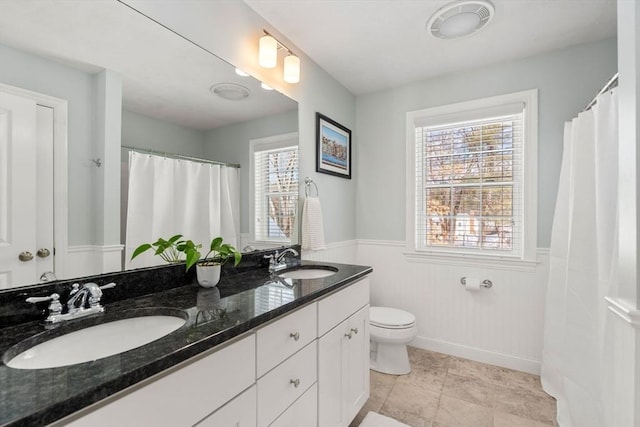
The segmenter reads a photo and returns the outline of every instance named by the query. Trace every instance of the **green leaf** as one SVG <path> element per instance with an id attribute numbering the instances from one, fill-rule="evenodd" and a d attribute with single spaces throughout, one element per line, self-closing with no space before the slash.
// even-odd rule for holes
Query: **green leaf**
<path id="1" fill-rule="evenodd" d="M 133 259 L 142 253 L 146 251 L 151 248 L 151 245 L 147 243 L 145 243 L 136 248 L 132 255 L 131 259 Z"/>
<path id="2" fill-rule="evenodd" d="M 234 266 L 236 266 L 240 263 L 242 256 L 242 255 L 240 252 L 234 251 L 233 256 L 234 254 Z"/>
<path id="3" fill-rule="evenodd" d="M 186 254 L 186 270 L 188 271 L 192 266 L 196 264 L 200 257 L 200 253 L 196 251 L 187 251 Z"/>

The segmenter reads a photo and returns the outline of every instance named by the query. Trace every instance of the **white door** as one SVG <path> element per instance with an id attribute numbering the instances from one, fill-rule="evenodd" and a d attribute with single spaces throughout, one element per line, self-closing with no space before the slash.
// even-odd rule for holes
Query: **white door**
<path id="1" fill-rule="evenodd" d="M 37 106 L 36 101 L 0 91 L 0 288 L 5 288 L 36 283 L 39 279 L 39 271 L 53 271 L 53 193 L 53 164 L 52 160 L 53 142 L 53 115 L 51 109 Z M 38 204 L 38 188 L 42 184 L 43 202 Z M 42 251 L 38 254 L 38 249 L 47 249 L 50 255 L 45 257 L 47 251 Z M 44 131 L 37 132 L 39 123 Z M 42 169 L 42 178 L 36 178 Z M 39 215 L 46 219 L 38 220 Z"/>

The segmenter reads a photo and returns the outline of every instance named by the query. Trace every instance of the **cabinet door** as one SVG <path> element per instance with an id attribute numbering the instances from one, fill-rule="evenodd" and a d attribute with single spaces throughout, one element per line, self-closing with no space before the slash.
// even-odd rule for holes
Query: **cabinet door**
<path id="1" fill-rule="evenodd" d="M 369 350 L 370 346 L 369 335 L 369 306 L 367 305 L 349 318 L 348 322 L 350 338 L 346 342 L 348 349 L 346 353 L 347 360 L 345 372 L 346 392 L 346 398 L 347 425 L 351 422 L 368 399 L 369 395 L 369 382 L 370 378 L 369 373 Z"/>
<path id="2" fill-rule="evenodd" d="M 256 427 L 256 386 L 254 385 L 208 417 L 196 425 L 196 427 Z"/>
<path id="3" fill-rule="evenodd" d="M 349 323 L 345 320 L 332 329 L 319 339 L 318 348 L 318 426 L 323 427 L 346 427 L 348 424 L 346 419 L 347 415 L 344 396 L 346 391 L 346 383 L 344 377 L 345 364 L 348 338 L 347 334 Z"/>

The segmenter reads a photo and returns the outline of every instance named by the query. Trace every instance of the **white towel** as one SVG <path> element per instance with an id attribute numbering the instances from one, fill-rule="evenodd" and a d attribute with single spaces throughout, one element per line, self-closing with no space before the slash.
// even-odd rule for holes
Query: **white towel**
<path id="1" fill-rule="evenodd" d="M 302 220 L 302 250 L 320 250 L 326 248 L 325 244 L 323 222 L 320 202 L 318 197 L 306 197 L 303 205 Z"/>
<path id="2" fill-rule="evenodd" d="M 388 417 L 369 411 L 365 417 L 359 427 L 409 427 L 407 425 Z"/>

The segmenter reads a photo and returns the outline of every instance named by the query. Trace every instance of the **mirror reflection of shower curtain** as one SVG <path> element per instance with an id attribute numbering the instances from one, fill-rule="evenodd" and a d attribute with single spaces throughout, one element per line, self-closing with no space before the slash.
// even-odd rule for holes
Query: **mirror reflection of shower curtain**
<path id="1" fill-rule="evenodd" d="M 131 254 L 141 243 L 153 243 L 160 237 L 167 239 L 176 234 L 182 234 L 186 238 L 203 245 L 202 255 L 204 256 L 213 237 L 222 236 L 225 242 L 237 247 L 239 243 L 239 169 L 225 166 L 139 153 L 133 151 L 129 152 L 129 183 L 125 251 L 125 265 L 127 269 L 164 264 L 163 260 L 150 251 L 131 261 Z"/>
<path id="2" fill-rule="evenodd" d="M 590 110 L 582 113 L 565 126 L 564 150 L 551 239 L 549 274 L 547 293 L 541 378 L 544 389 L 557 399 L 557 420 L 562 427 L 613 427 L 609 404 L 614 395 L 607 372 L 612 363 L 611 349 L 607 342 L 611 335 L 611 325 L 608 321 L 605 296 L 617 296 L 618 186 L 618 154 L 617 91 L 599 96 L 596 105 Z"/>

